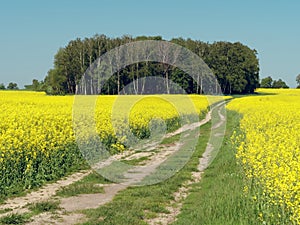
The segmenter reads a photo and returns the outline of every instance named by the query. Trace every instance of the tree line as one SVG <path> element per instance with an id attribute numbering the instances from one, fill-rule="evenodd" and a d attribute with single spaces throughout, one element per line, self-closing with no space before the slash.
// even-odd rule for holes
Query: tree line
<path id="1" fill-rule="evenodd" d="M 7 90 L 5 89 L 10 90 L 18 90 L 19 88 L 17 84 L 18 83 L 12 82 L 11 82 L 6 86 L 2 83 L 0 83 L 0 90 Z"/>
<path id="2" fill-rule="evenodd" d="M 54 57 L 54 66 L 48 73 L 43 81 L 34 80 L 32 85 L 27 86 L 28 90 L 29 88 L 46 91 L 49 94 L 75 94 L 77 86 L 88 67 L 101 55 L 114 48 L 130 42 L 145 40 L 163 40 L 162 36 L 142 36 L 134 37 L 127 35 L 115 38 L 110 38 L 105 35 L 95 35 L 94 37 L 82 39 L 78 38 L 69 42 L 64 48 L 60 48 Z M 170 42 L 180 45 L 190 50 L 202 58 L 205 63 L 210 67 L 218 80 L 223 93 L 227 94 L 240 93 L 253 93 L 255 89 L 259 86 L 259 64 L 256 50 L 252 49 L 238 42 L 234 43 L 226 42 L 215 42 L 211 44 L 197 40 L 178 38 L 172 38 Z M 139 78 L 145 77 L 153 75 L 164 78 L 167 76 L 170 80 L 175 82 L 183 88 L 188 93 L 201 93 L 201 90 L 194 80 L 182 71 L 175 67 L 157 62 L 139 62 L 134 65 L 130 65 L 113 75 L 102 88 L 100 94 L 118 94 L 123 87 Z"/>
<path id="3" fill-rule="evenodd" d="M 274 79 L 270 76 L 267 77 L 262 79 L 260 85 L 261 88 L 289 88 L 289 87 L 282 79 L 274 80 L 272 80 Z M 297 82 L 297 79 L 296 80 Z"/>
<path id="4" fill-rule="evenodd" d="M 245 93 L 253 93 L 257 87 L 270 88 L 289 88 L 283 80 L 273 80 L 270 76 L 262 79 L 259 83 L 259 63 L 256 50 L 248 47 L 239 42 L 234 43 L 219 41 L 220 42 L 209 43 L 197 40 L 178 38 L 174 38 L 169 41 L 179 45 L 190 50 L 201 58 L 211 69 L 215 75 L 219 83 L 221 90 L 224 94 Z M 26 90 L 44 91 L 49 94 L 75 94 L 83 74 L 97 58 L 112 49 L 125 44 L 136 41 L 149 40 L 163 40 L 162 36 L 142 36 L 134 37 L 127 35 L 115 38 L 111 38 L 104 35 L 96 35 L 90 38 L 72 40 L 64 47 L 59 49 L 54 58 L 54 67 L 49 70 L 44 80 L 40 81 L 33 79 L 32 84 L 24 86 Z M 167 78 L 176 83 L 188 93 L 202 93 L 201 87 L 189 76 L 179 69 L 170 65 L 157 62 L 141 62 L 128 66 L 115 74 L 102 86 L 100 94 L 118 94 L 127 84 L 132 83 L 138 88 L 138 78 L 153 76 Z M 17 83 L 11 82 L 6 86 L 0 83 L 0 89 L 6 89 L 14 90 L 18 89 Z M 296 79 L 299 89 L 300 85 L 300 73 Z M 142 84 L 141 88 L 145 88 Z"/>

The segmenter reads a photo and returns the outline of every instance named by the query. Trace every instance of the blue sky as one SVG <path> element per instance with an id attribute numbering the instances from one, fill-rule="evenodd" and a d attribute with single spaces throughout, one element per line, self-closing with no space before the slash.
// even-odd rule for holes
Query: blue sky
<path id="1" fill-rule="evenodd" d="M 42 80 L 53 65 L 53 58 L 59 47 L 64 47 L 71 39 L 89 37 L 97 33 L 113 37 L 129 34 L 134 36 L 141 35 L 160 35 L 167 39 L 178 37 L 190 38 L 209 42 L 220 41 L 241 42 L 258 51 L 258 57 L 260 61 L 260 77 L 265 77 L 271 75 L 274 79 L 282 78 L 292 87 L 296 86 L 295 78 L 300 72 L 300 1 L 294 0 L 283 1 L 269 0 L 254 0 L 250 1 L 224 0 L 187 0 L 183 1 L 153 0 L 149 1 L 139 0 L 118 1 L 114 0 L 87 0 L 83 1 L 71 0 L 34 0 L 20 1 L 12 0 L 0 2 L 0 83 L 17 82 L 21 88 L 25 84 L 30 84 L 33 78 Z"/>

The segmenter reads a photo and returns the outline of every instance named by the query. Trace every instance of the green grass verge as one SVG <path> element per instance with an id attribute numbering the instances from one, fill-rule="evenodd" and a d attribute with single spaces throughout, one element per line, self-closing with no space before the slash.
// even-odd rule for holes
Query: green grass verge
<path id="1" fill-rule="evenodd" d="M 161 143 L 159 143 L 163 145 L 164 144 L 171 144 L 180 140 L 181 134 L 179 134 L 163 139 Z"/>
<path id="2" fill-rule="evenodd" d="M 234 146 L 231 145 L 230 138 L 233 130 L 238 130 L 239 121 L 240 117 L 237 113 L 229 111 L 227 114 L 227 126 L 223 144 L 218 154 L 213 162 L 205 171 L 200 182 L 196 183 L 192 186 L 191 193 L 184 202 L 182 210 L 178 217 L 177 221 L 172 224 L 177 225 L 197 225 L 244 225 L 261 224 L 258 219 L 256 211 L 250 199 L 245 197 L 243 192 L 244 184 L 244 177 L 242 169 L 236 162 Z"/>
<path id="3" fill-rule="evenodd" d="M 12 224 L 17 225 L 22 225 L 28 222 L 29 222 L 30 216 L 31 218 L 31 215 L 24 213 L 26 214 L 10 214 L 4 217 L 0 218 L 0 225 L 8 225 Z"/>
<path id="4" fill-rule="evenodd" d="M 44 201 L 35 203 L 28 206 L 28 209 L 32 211 L 34 215 L 39 214 L 45 212 L 53 212 L 60 209 L 59 204 L 61 203 L 58 201 L 52 201 L 48 200 L 50 201 Z"/>
<path id="5" fill-rule="evenodd" d="M 147 162 L 144 162 L 148 160 L 151 158 L 148 156 L 144 156 L 139 158 L 128 160 L 121 160 L 121 162 L 126 163 L 126 164 L 134 166 L 143 164 L 144 163 L 144 164 Z"/>
<path id="6" fill-rule="evenodd" d="M 59 201 L 48 200 L 48 201 L 37 202 L 37 203 L 27 205 L 28 209 L 30 210 L 30 212 L 22 213 L 23 214 L 16 213 L 12 213 L 8 215 L 1 218 L 0 219 L 0 225 L 4 225 L 13 224 L 20 225 L 25 224 L 28 222 L 30 222 L 31 218 L 32 217 L 41 213 L 48 212 L 56 213 L 55 212 L 55 211 L 60 209 L 59 205 Z"/>
<path id="7" fill-rule="evenodd" d="M 104 192 L 103 187 L 97 186 L 97 184 L 106 184 L 111 182 L 109 181 L 97 173 L 93 172 L 82 179 L 78 181 L 60 189 L 56 194 L 58 196 L 63 197 L 67 197 L 76 196 L 82 194 L 89 194 L 102 193 Z"/>
<path id="8" fill-rule="evenodd" d="M 6 209 L 1 209 L 0 212 L 0 214 L 3 214 L 13 210 L 14 209 L 8 208 L 4 208 Z"/>

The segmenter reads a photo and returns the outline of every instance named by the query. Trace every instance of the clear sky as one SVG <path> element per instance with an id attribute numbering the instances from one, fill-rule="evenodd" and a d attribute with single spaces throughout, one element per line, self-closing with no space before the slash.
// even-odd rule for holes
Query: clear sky
<path id="1" fill-rule="evenodd" d="M 275 79 L 282 78 L 292 87 L 296 86 L 295 78 L 300 72 L 300 1 L 296 0 L 248 0 L 186 0 L 182 1 L 156 0 L 147 1 L 143 0 L 80 0 L 9 0 L 11 1 L 0 1 L 0 83 L 17 82 L 20 88 L 25 84 L 30 84 L 33 78 L 40 80 L 44 78 L 47 72 L 53 65 L 53 58 L 59 47 L 64 47 L 71 39 L 90 37 L 96 34 L 104 34 L 110 37 L 115 37 L 129 34 L 134 36 L 141 35 L 160 35 L 167 40 L 176 37 L 190 38 L 209 42 L 220 41 L 241 42 L 257 50 L 261 69 L 260 74 L 261 78 L 271 75 Z"/>

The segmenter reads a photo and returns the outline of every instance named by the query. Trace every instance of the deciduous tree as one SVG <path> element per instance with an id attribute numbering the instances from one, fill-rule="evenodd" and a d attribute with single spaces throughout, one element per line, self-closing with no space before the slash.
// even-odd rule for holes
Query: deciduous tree
<path id="1" fill-rule="evenodd" d="M 17 83 L 11 82 L 10 82 L 7 87 L 7 89 L 12 90 L 18 90 L 19 89 Z"/>

